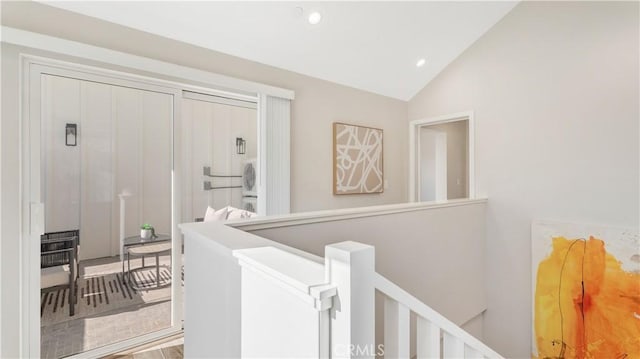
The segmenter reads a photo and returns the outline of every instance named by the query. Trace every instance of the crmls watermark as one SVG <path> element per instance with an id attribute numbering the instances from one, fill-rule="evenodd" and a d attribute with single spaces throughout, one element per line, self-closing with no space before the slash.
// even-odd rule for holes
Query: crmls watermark
<path id="1" fill-rule="evenodd" d="M 351 344 L 349 345 L 338 345 L 334 346 L 333 350 L 333 354 L 338 357 L 345 357 L 349 356 L 356 357 L 365 357 L 384 356 L 384 344 L 379 344 L 376 346 L 373 344 L 369 344 L 363 345 L 359 344 L 355 345 Z"/>

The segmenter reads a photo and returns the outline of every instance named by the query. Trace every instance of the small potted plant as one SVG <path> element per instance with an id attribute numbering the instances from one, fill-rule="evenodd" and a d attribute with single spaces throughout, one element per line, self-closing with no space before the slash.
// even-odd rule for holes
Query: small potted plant
<path id="1" fill-rule="evenodd" d="M 152 225 L 144 223 L 141 227 L 140 233 L 140 237 L 143 239 L 149 239 L 153 237 L 154 237 L 154 229 Z"/>

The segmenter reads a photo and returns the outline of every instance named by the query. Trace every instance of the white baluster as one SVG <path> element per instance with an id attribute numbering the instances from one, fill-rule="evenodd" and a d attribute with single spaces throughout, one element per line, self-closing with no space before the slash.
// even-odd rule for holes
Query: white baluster
<path id="1" fill-rule="evenodd" d="M 439 344 L 443 351 L 442 358 L 465 358 L 465 346 L 473 348 L 474 352 L 468 351 L 469 355 L 478 355 L 483 358 L 502 359 L 503 357 L 485 344 L 419 300 L 408 293 L 386 278 L 376 273 L 375 282 L 376 289 L 381 292 L 388 298 L 392 298 L 400 303 L 425 321 L 421 325 L 419 320 L 418 323 L 420 327 L 418 335 L 418 358 L 425 358 L 440 357 L 437 349 L 430 349 L 438 346 L 439 339 L 435 333 L 438 331 L 444 334 L 444 344 Z M 428 326 L 426 322 L 430 322 L 434 326 L 435 330 L 431 331 L 427 330 Z M 427 345 L 432 342 L 431 346 Z"/>
<path id="2" fill-rule="evenodd" d="M 410 345 L 410 338 L 409 333 L 410 325 L 410 321 L 409 309 L 404 305 L 388 297 L 385 297 L 384 314 L 384 350 L 386 359 L 406 359 L 410 357 L 409 349 Z"/>
<path id="3" fill-rule="evenodd" d="M 444 342 L 443 348 L 444 350 L 443 357 L 447 359 L 455 359 L 464 358 L 464 353 L 465 345 L 463 340 L 448 333 L 446 331 L 443 336 Z"/>
<path id="4" fill-rule="evenodd" d="M 417 321 L 417 359 L 426 359 L 441 358 L 441 351 L 440 328 L 432 322 L 422 317 L 418 316 Z"/>

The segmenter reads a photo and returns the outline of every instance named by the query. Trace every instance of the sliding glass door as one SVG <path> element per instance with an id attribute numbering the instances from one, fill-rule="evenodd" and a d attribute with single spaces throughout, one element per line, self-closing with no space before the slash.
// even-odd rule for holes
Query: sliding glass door
<path id="1" fill-rule="evenodd" d="M 229 206 L 251 212 L 257 212 L 259 198 L 257 193 L 258 175 L 257 168 L 258 146 L 257 117 L 256 102 L 243 101 L 184 91 L 182 103 L 182 121 L 186 157 L 184 162 L 186 183 L 183 209 L 185 213 L 185 218 L 202 218 L 209 207 L 215 210 L 219 210 Z"/>
<path id="2" fill-rule="evenodd" d="M 39 200 L 43 208 L 42 228 L 32 230 L 33 259 L 31 269 L 39 274 L 40 280 L 32 281 L 31 297 L 39 296 L 37 310 L 32 300 L 30 325 L 39 324 L 40 358 L 59 358 L 90 351 L 96 355 L 181 330 L 182 248 L 178 230 L 179 196 L 174 192 L 179 181 L 174 170 L 180 163 L 174 150 L 176 146 L 176 91 L 152 85 L 46 66 L 33 66 L 31 71 L 32 97 L 30 127 L 38 136 L 31 136 L 31 165 L 37 165 L 39 171 L 31 171 L 31 182 L 39 182 Z"/>

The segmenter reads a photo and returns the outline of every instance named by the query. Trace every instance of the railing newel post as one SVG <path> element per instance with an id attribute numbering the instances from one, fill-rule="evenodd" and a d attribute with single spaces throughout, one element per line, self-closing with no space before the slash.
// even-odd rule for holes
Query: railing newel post
<path id="1" fill-rule="evenodd" d="M 375 269 L 375 250 L 372 246 L 350 241 L 330 245 L 325 248 L 325 266 L 327 282 L 337 287 L 337 293 L 331 311 L 331 358 L 375 358 L 378 349 L 375 345 L 375 289 L 374 285 Z"/>

